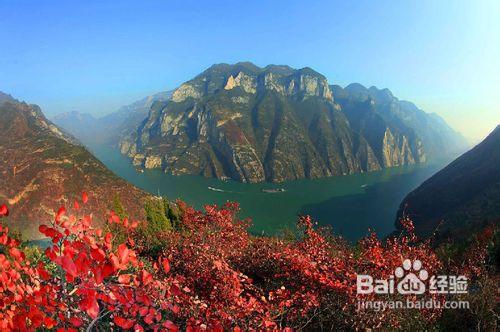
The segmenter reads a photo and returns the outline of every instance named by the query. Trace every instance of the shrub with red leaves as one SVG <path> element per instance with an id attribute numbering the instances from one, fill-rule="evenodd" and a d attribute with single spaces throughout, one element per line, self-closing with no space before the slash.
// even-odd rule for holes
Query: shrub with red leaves
<path id="1" fill-rule="evenodd" d="M 369 274 L 376 278 L 387 278 L 406 259 L 425 259 L 425 268 L 430 273 L 441 271 L 445 265 L 449 272 L 457 265 L 443 264 L 429 242 L 420 242 L 414 237 L 411 220 L 402 220 L 408 233 L 382 242 L 372 233 L 354 248 L 325 230 L 315 228 L 309 216 L 299 218 L 297 234 L 292 238 L 252 236 L 248 231 L 250 221 L 238 219 L 238 204 L 228 203 L 222 207 L 208 205 L 200 212 L 179 201 L 180 221 L 175 229 L 159 233 L 154 245 L 161 243 L 161 250 L 151 254 L 149 238 L 141 235 L 141 224 L 111 213 L 104 229 L 119 230 L 126 238 L 96 227 L 90 215 L 78 216 L 80 202 L 74 202 L 72 215 L 63 207 L 58 210 L 52 223 L 40 226 L 39 231 L 52 242 L 37 263 L 27 258 L 20 243 L 11 237 L 7 228 L 0 225 L 0 330 L 34 330 L 58 328 L 71 331 L 87 328 L 149 330 L 254 330 L 404 328 L 418 315 L 422 328 L 435 323 L 442 315 L 442 310 L 419 310 L 418 314 L 387 309 L 376 312 L 356 309 L 356 277 L 358 273 Z M 467 261 L 470 273 L 480 272 L 485 255 L 484 247 L 477 244 Z M 0 208 L 0 217 L 8 217 L 8 208 L 4 204 Z M 81 203 L 86 204 L 89 196 L 83 193 Z M 483 261 L 471 261 L 480 257 Z M 376 296 L 371 294 L 364 299 Z"/>

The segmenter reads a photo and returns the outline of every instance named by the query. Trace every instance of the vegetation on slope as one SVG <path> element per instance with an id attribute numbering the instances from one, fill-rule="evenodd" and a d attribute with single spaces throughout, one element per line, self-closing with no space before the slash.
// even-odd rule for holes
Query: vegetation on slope
<path id="1" fill-rule="evenodd" d="M 496 288 L 494 267 L 489 262 L 488 247 L 495 235 L 493 228 L 488 228 L 471 242 L 468 248 L 457 253 L 449 248 L 432 249 L 427 242 L 418 241 L 414 235 L 411 220 L 404 219 L 405 231 L 398 237 L 381 242 L 373 233 L 352 247 L 325 231 L 315 228 L 310 217 L 300 217 L 296 231 L 285 237 L 255 237 L 248 233 L 249 220 L 239 220 L 237 204 L 229 203 L 222 207 L 206 206 L 204 211 L 197 211 L 181 202 L 174 209 L 163 200 L 148 208 L 150 221 L 161 221 L 155 224 L 139 222 L 110 213 L 104 229 L 100 229 L 90 215 L 81 213 L 89 198 L 85 193 L 80 201 L 75 201 L 70 215 L 65 207 L 60 207 L 51 225 L 41 225 L 39 231 L 51 240 L 53 245 L 44 250 L 26 247 L 10 236 L 8 229 L 0 225 L 0 329 L 5 330 L 33 330 L 62 328 L 72 332 L 80 329 L 165 330 L 173 331 L 226 330 L 349 330 L 371 328 L 432 329 L 446 329 L 450 328 L 492 330 L 496 328 L 497 320 L 495 304 Z M 456 297 L 470 302 L 470 310 L 421 309 L 397 310 L 383 308 L 379 311 L 357 309 L 357 300 L 415 299 L 414 295 L 356 295 L 356 275 L 360 273 L 387 279 L 404 259 L 421 259 L 429 274 L 458 274 L 467 276 L 471 292 Z M 430 294 L 429 299 L 442 303 L 449 297 L 441 294 Z M 0 217 L 8 217 L 9 209 L 4 204 L 0 208 Z M 151 244 L 150 229 L 156 232 L 155 242 Z"/>
<path id="2" fill-rule="evenodd" d="M 142 201 L 147 194 L 118 177 L 110 171 L 85 148 L 46 119 L 40 109 L 36 105 L 32 105 L 6 98 L 0 105 L 0 199 L 13 207 L 11 218 L 14 227 L 22 231 L 26 237 L 34 238 L 39 235 L 37 230 L 38 222 L 45 222 L 53 219 L 55 209 L 73 199 L 75 193 L 86 189 L 94 195 L 95 203 L 92 209 L 84 212 L 104 216 L 113 197 L 119 197 L 128 210 L 139 218 L 143 218 Z"/>
<path id="3" fill-rule="evenodd" d="M 500 223 L 500 125 L 493 132 L 478 145 L 455 160 L 423 183 L 416 189 L 407 195 L 401 204 L 398 214 L 398 218 L 405 214 L 409 214 L 415 223 L 417 233 L 422 236 L 429 236 L 435 231 L 440 238 L 469 238 L 470 234 L 490 223 Z"/>

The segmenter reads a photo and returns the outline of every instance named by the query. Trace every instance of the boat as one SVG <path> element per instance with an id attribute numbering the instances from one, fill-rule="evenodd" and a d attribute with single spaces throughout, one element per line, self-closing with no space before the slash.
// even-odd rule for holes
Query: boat
<path id="1" fill-rule="evenodd" d="M 221 189 L 220 189 L 212 187 L 209 186 L 208 189 L 214 191 L 221 192 L 225 192 Z"/>
<path id="2" fill-rule="evenodd" d="M 283 188 L 277 188 L 273 189 L 262 189 L 262 192 L 267 193 L 276 193 L 285 192 L 287 191 Z"/>

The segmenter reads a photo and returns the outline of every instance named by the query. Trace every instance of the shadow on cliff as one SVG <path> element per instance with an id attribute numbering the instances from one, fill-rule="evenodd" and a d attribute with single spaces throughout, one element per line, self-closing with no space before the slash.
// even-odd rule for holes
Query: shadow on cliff
<path id="1" fill-rule="evenodd" d="M 311 216 L 322 225 L 331 225 L 334 233 L 342 236 L 353 243 L 368 234 L 368 229 L 374 230 L 381 239 L 395 230 L 395 220 L 398 208 L 401 202 L 408 193 L 417 187 L 437 170 L 435 167 L 419 169 L 410 173 L 391 176 L 387 181 L 380 182 L 364 187 L 364 193 L 334 197 L 320 203 L 303 205 L 299 210 L 298 214 Z"/>

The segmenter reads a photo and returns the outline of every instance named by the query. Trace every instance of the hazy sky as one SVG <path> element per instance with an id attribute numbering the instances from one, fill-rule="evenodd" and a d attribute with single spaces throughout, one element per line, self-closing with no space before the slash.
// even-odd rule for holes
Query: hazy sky
<path id="1" fill-rule="evenodd" d="M 74 110 L 97 114 L 110 112 L 121 106 L 151 93 L 174 88 L 214 63 L 250 61 L 262 66 L 269 64 L 286 64 L 296 67 L 308 66 L 324 74 L 331 83 L 343 85 L 353 82 L 390 88 L 398 98 L 410 100 L 426 111 L 439 113 L 451 125 L 473 141 L 479 140 L 500 122 L 500 0 L 484 1 L 290 1 L 185 1 L 154 0 L 140 1 L 45 1 L 1 0 L 0 5 L 0 90 L 27 101 L 39 104 L 48 115 Z"/>

